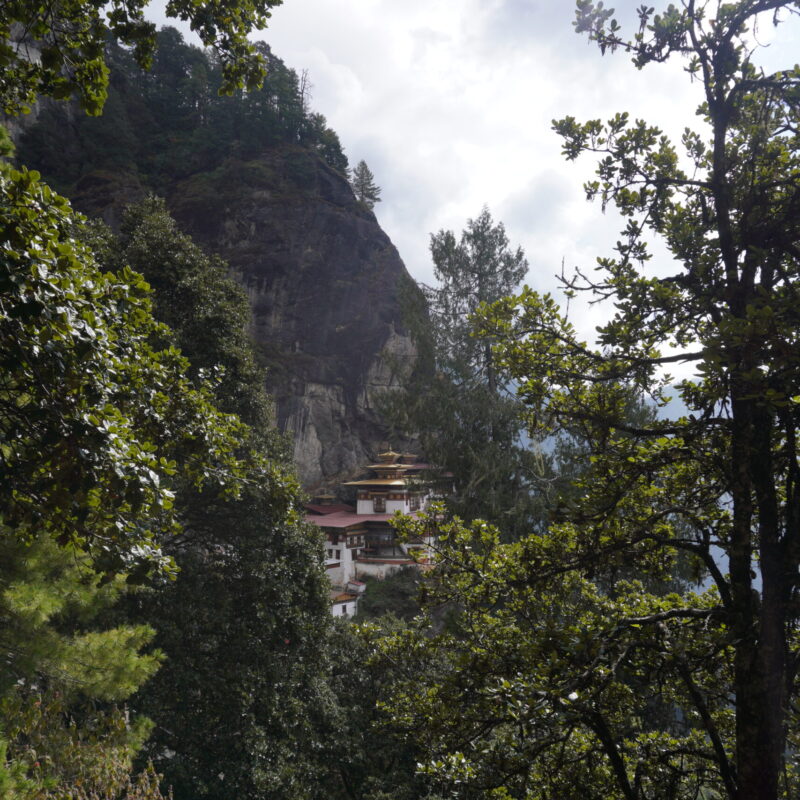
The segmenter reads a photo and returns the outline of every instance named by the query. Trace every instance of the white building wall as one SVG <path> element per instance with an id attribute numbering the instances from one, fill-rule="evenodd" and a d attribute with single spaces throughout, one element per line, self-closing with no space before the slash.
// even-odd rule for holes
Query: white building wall
<path id="1" fill-rule="evenodd" d="M 357 502 L 357 506 L 356 513 L 360 515 L 363 514 L 374 514 L 373 503 L 371 499 L 367 500 L 363 500 L 359 499 Z"/>
<path id="2" fill-rule="evenodd" d="M 357 580 L 359 571 L 359 565 L 355 557 L 355 552 L 363 550 L 363 543 L 353 548 L 347 546 L 348 537 L 352 542 L 353 538 L 340 535 L 335 546 L 329 538 L 325 543 L 326 555 L 326 570 L 331 584 L 339 586 L 344 585 L 351 580 Z M 339 557 L 335 557 L 338 551 Z"/>
<path id="3" fill-rule="evenodd" d="M 345 581 L 344 574 L 342 569 L 341 562 L 333 559 L 326 559 L 325 564 L 327 577 L 332 585 L 342 585 Z"/>
<path id="4" fill-rule="evenodd" d="M 355 615 L 357 610 L 357 600 L 353 600 L 342 603 L 336 603 L 331 605 L 331 612 L 334 617 L 340 616 L 345 617 L 351 617 Z"/>
<path id="5" fill-rule="evenodd" d="M 355 578 L 355 563 L 353 559 L 353 550 L 345 545 L 346 539 L 340 539 L 340 545 L 342 549 L 341 557 L 342 571 L 343 576 L 342 583 L 344 584 Z"/>
<path id="6" fill-rule="evenodd" d="M 405 500 L 398 500 L 395 499 L 386 501 L 386 513 L 392 514 L 400 510 L 403 513 L 409 513 L 409 503 Z"/>

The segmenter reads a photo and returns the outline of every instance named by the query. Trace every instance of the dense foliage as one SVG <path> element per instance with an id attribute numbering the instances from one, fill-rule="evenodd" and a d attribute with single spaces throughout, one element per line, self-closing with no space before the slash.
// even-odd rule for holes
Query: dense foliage
<path id="1" fill-rule="evenodd" d="M 336 724 L 325 741 L 316 778 L 315 800 L 442 800 L 440 794 L 432 793 L 428 777 L 418 773 L 417 766 L 425 757 L 425 753 L 395 722 L 383 702 L 401 675 L 410 678 L 409 670 L 416 666 L 404 655 L 400 658 L 384 654 L 381 644 L 389 635 L 404 628 L 404 623 L 390 613 L 374 623 L 360 626 L 354 631 L 351 623 L 339 622 L 330 643 L 332 659 L 336 666 L 330 678 L 330 685 L 337 699 Z"/>
<path id="2" fill-rule="evenodd" d="M 533 435 L 544 436 L 581 424 L 591 450 L 590 466 L 546 533 L 503 547 L 487 527 L 446 526 L 436 599 L 457 603 L 463 610 L 459 635 L 433 639 L 411 633 L 394 646 L 415 654 L 421 674 L 430 660 L 450 664 L 432 688 L 406 683 L 396 694 L 395 716 L 430 753 L 425 769 L 458 797 L 717 798 L 773 800 L 798 796 L 798 566 L 798 349 L 798 97 L 800 73 L 795 69 L 766 74 L 755 66 L 752 31 L 762 18 L 776 24 L 798 10 L 795 3 L 752 0 L 724 3 L 686 1 L 659 14 L 642 6 L 637 34 L 625 40 L 611 10 L 589 0 L 579 0 L 577 26 L 606 51 L 623 48 L 639 67 L 681 55 L 706 94 L 698 115 L 705 132 L 685 131 L 682 157 L 660 130 L 621 114 L 606 122 L 556 121 L 570 160 L 587 151 L 599 155 L 597 179 L 586 184 L 587 195 L 617 206 L 628 222 L 613 257 L 599 259 L 600 278 L 570 280 L 567 292 L 587 291 L 615 304 L 595 347 L 581 341 L 552 298 L 529 290 L 483 310 L 483 332 L 497 339 L 497 362 L 518 381 Z M 631 390 L 666 406 L 670 380 L 662 371 L 675 362 L 693 365 L 695 375 L 676 388 L 688 412 L 679 418 L 651 418 L 634 425 L 625 417 Z M 643 579 L 664 577 L 680 557 L 706 576 L 706 590 L 664 594 L 635 581 L 614 579 L 629 564 Z M 647 233 L 662 237 L 676 259 L 669 277 L 652 277 Z"/>
<path id="3" fill-rule="evenodd" d="M 129 264 L 150 281 L 155 291 L 154 314 L 169 324 L 169 336 L 184 352 L 195 380 L 210 382 L 216 406 L 235 413 L 248 425 L 240 444 L 244 451 L 244 489 L 235 499 L 187 484 L 178 489 L 175 500 L 185 527 L 182 534 L 164 543 L 182 569 L 173 584 L 131 597 L 129 617 L 157 628 L 155 642 L 166 654 L 165 665 L 132 702 L 156 723 L 145 749 L 178 798 L 243 798 L 311 796 L 316 755 L 334 700 L 325 682 L 328 666 L 326 643 L 330 625 L 326 579 L 320 567 L 320 545 L 316 531 L 302 524 L 299 486 L 286 462 L 285 444 L 274 428 L 262 370 L 257 366 L 247 333 L 251 313 L 245 292 L 229 277 L 222 261 L 209 256 L 178 230 L 161 201 L 152 197 L 126 210 L 118 237 L 97 225 L 90 236 L 101 261 Z"/>
<path id="4" fill-rule="evenodd" d="M 98 570 L 129 572 L 154 565 L 167 568 L 157 536 L 175 528 L 174 475 L 200 485 L 210 482 L 222 485 L 239 474 L 234 451 L 241 430 L 239 421 L 214 409 L 208 388 L 191 384 L 185 374 L 187 363 L 175 348 L 156 344 L 162 330 L 151 315 L 149 292 L 141 277 L 125 267 L 119 273 L 101 272 L 90 250 L 75 240 L 76 219 L 67 202 L 38 181 L 37 173 L 0 169 L 0 230 L 2 237 L 0 268 L 0 356 L 3 364 L 0 421 L 0 475 L 4 489 L 0 501 L 3 526 L 21 539 L 47 534 L 62 544 L 73 543 L 91 555 Z"/>
<path id="5" fill-rule="evenodd" d="M 358 613 L 358 621 L 379 620 L 386 615 L 390 614 L 400 619 L 408 621 L 415 617 L 420 611 L 418 600 L 421 578 L 420 571 L 415 567 L 404 567 L 380 580 L 366 575 L 362 579 L 366 584 L 365 593 L 359 602 Z"/>
<path id="6" fill-rule="evenodd" d="M 0 551 L 0 641 L 4 655 L 0 672 L 0 742 L 5 758 L 0 767 L 0 786 L 13 798 L 78 797 L 160 797 L 158 783 L 151 770 L 132 780 L 131 763 L 149 727 L 112 704 L 126 700 L 157 668 L 161 655 L 141 652 L 154 636 L 149 625 L 107 622 L 106 614 L 131 581 L 141 581 L 148 571 L 174 572 L 174 561 L 163 552 L 163 539 L 180 528 L 174 501 L 177 484 L 201 486 L 223 494 L 236 493 L 244 473 L 238 453 L 243 427 L 236 418 L 216 410 L 209 389 L 190 380 L 185 359 L 164 341 L 168 331 L 152 318 L 149 291 L 141 277 L 126 267 L 115 273 L 101 271 L 90 249 L 75 238 L 83 223 L 65 201 L 39 182 L 36 173 L 0 167 L 0 210 L 3 238 L 0 350 L 4 366 L 0 433 L 3 479 Z"/>
<path id="7" fill-rule="evenodd" d="M 144 11 L 150 0 L 113 0 L 109 3 L 84 2 L 52 3 L 11 0 L 0 7 L 0 105 L 6 114 L 27 113 L 39 95 L 63 99 L 74 95 L 89 114 L 101 113 L 106 97 L 109 69 L 103 50 L 108 36 L 132 48 L 132 55 L 140 67 L 150 66 L 156 44 L 155 26 L 144 18 Z M 206 47 L 212 48 L 221 66 L 220 90 L 229 93 L 238 87 L 257 88 L 264 76 L 264 61 L 247 37 L 252 30 L 265 28 L 271 8 L 280 5 L 283 0 L 242 0 L 229 4 L 196 3 L 191 0 L 169 0 L 165 8 L 168 16 L 188 22 Z"/>

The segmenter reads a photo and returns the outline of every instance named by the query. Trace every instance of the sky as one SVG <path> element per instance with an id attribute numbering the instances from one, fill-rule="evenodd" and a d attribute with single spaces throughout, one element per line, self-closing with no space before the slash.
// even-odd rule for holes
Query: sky
<path id="1" fill-rule="evenodd" d="M 432 284 L 433 270 L 428 248 L 430 234 L 445 228 L 459 233 L 487 204 L 495 220 L 503 222 L 512 245 L 524 248 L 530 265 L 526 282 L 537 290 L 557 292 L 562 262 L 569 273 L 576 266 L 591 272 L 597 257 L 611 254 L 621 225 L 617 215 L 585 200 L 582 184 L 593 177 L 594 164 L 589 156 L 569 163 L 561 155 L 559 137 L 551 130 L 552 120 L 570 115 L 582 120 L 610 117 L 622 110 L 658 126 L 677 141 L 684 127 L 701 125 L 694 112 L 701 98 L 699 84 L 692 84 L 678 60 L 637 71 L 625 54 L 605 55 L 573 31 L 574 4 L 568 0 L 287 0 L 274 11 L 268 29 L 254 36 L 270 43 L 276 55 L 298 72 L 307 68 L 312 85 L 312 105 L 338 134 L 352 166 L 364 158 L 383 192 L 374 212 L 415 279 Z M 766 67 L 793 65 L 800 35 L 793 22 L 778 29 L 778 40 L 763 52 Z M 587 340 L 608 311 L 582 302 L 571 309 L 571 319 Z M 632 30 L 641 0 L 611 2 L 624 29 Z M 658 248 L 652 269 L 668 272 L 669 256 Z M 761 26 L 759 42 L 770 44 L 771 26 Z M 155 4 L 154 20 L 165 21 Z"/>

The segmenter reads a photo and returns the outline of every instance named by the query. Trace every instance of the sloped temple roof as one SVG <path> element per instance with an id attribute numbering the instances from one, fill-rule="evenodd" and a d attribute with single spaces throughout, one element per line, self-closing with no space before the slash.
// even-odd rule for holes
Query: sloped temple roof
<path id="1" fill-rule="evenodd" d="M 357 514 L 350 512 L 340 512 L 334 514 L 322 515 L 307 514 L 305 520 L 323 528 L 346 528 L 371 522 L 378 523 L 387 523 L 395 516 L 392 514 Z M 408 516 L 418 516 L 416 511 Z"/>

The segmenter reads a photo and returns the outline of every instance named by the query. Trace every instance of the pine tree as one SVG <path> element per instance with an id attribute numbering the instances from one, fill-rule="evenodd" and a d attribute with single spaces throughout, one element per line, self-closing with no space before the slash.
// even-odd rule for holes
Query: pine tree
<path id="1" fill-rule="evenodd" d="M 150 626 L 125 624 L 112 626 L 101 623 L 105 611 L 128 589 L 122 577 L 106 582 L 93 571 L 91 561 L 77 548 L 69 547 L 66 551 L 44 536 L 24 544 L 0 528 L 0 649 L 4 653 L 0 668 L 0 797 L 18 800 L 117 798 L 133 784 L 150 779 L 144 774 L 135 779 L 131 774 L 134 758 L 151 726 L 147 718 L 131 716 L 120 705 L 160 666 L 160 652 L 142 652 L 155 634 Z M 156 780 L 144 797 L 161 800 Z"/>
<path id="2" fill-rule="evenodd" d="M 416 298 L 416 306 L 407 301 L 408 321 L 420 352 L 421 363 L 404 391 L 386 400 L 387 414 L 401 432 L 419 438 L 427 458 L 453 476 L 454 491 L 447 501 L 451 511 L 467 519 L 483 518 L 496 523 L 510 540 L 528 532 L 542 514 L 535 479 L 546 470 L 541 454 L 520 442 L 520 432 L 523 428 L 521 404 L 506 391 L 502 378 L 497 373 L 489 337 L 478 337 L 471 317 L 483 303 L 493 302 L 514 290 L 529 268 L 522 249 L 512 249 L 502 223 L 495 223 L 487 207 L 467 225 L 459 238 L 451 231 L 442 230 L 431 236 L 431 250 L 438 286 L 423 288 L 425 303 L 420 303 L 418 293 L 406 293 Z"/>
<path id="3" fill-rule="evenodd" d="M 373 209 L 376 202 L 380 202 L 381 188 L 374 183 L 374 176 L 364 160 L 360 160 L 353 170 L 351 180 L 351 184 L 357 200 L 369 209 Z"/>
<path id="4" fill-rule="evenodd" d="M 521 248 L 511 250 L 503 223 L 495 224 L 488 209 L 485 205 L 479 216 L 469 220 L 458 242 L 453 232 L 443 230 L 431 235 L 430 249 L 438 287 L 425 287 L 435 342 L 437 368 L 460 383 L 483 384 L 493 395 L 499 392 L 490 339 L 474 336 L 475 327 L 471 319 L 481 304 L 494 302 L 514 291 L 527 272 L 528 263 Z"/>

